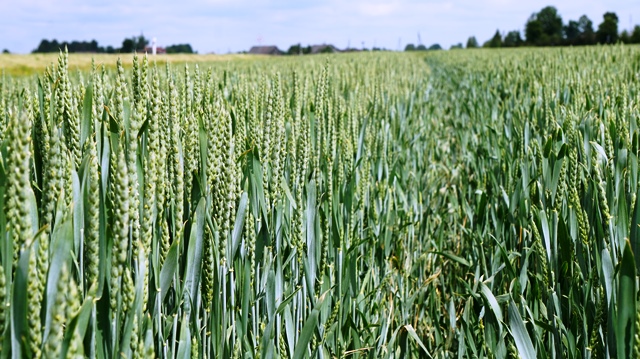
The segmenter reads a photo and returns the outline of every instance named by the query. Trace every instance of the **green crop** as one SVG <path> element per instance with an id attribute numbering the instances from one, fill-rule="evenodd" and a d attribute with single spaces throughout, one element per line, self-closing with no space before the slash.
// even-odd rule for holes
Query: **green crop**
<path id="1" fill-rule="evenodd" d="M 66 52 L 39 77 L 2 77 L 0 81 L 0 299 L 0 358 L 188 358 L 429 358 L 470 357 L 577 358 L 634 357 L 640 350 L 640 310 L 637 285 L 640 213 L 639 141 L 640 53 L 636 47 L 610 46 L 563 49 L 484 50 L 419 53 L 366 53 L 210 63 L 210 68 L 155 66 L 153 59 L 134 57 L 132 69 L 93 66 L 90 73 L 69 72 Z"/>

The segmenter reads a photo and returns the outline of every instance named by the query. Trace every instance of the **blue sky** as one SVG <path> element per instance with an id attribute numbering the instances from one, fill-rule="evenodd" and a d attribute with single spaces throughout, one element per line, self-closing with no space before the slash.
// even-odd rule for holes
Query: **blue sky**
<path id="1" fill-rule="evenodd" d="M 408 43 L 417 43 L 419 33 L 423 45 L 438 43 L 446 48 L 473 35 L 482 43 L 491 37 L 495 31 L 522 30 L 528 17 L 546 5 L 555 5 L 565 22 L 585 14 L 590 17 L 596 29 L 605 11 L 615 11 L 619 16 L 621 29 L 630 28 L 630 21 L 640 25 L 640 0 L 569 0 L 556 2 L 532 0 L 354 0 L 350 1 L 330 0 L 277 0 L 72 0 L 0 0 L 0 49 L 6 48 L 15 53 L 29 53 L 44 38 L 62 41 L 96 39 L 101 46 L 120 46 L 124 38 L 144 33 L 147 38 L 156 37 L 160 46 L 179 43 L 189 43 L 200 53 L 222 53 L 246 50 L 255 44 L 276 45 L 285 50 L 292 44 L 300 42 L 304 44 L 331 43 L 340 48 L 347 47 L 375 46 L 393 49 L 403 48 Z"/>

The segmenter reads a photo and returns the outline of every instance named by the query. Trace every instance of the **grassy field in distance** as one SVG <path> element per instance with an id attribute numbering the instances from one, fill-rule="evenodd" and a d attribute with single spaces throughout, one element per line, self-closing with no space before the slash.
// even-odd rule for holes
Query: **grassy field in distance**
<path id="1" fill-rule="evenodd" d="M 28 75 L 38 73 L 42 73 L 48 65 L 57 63 L 58 53 L 38 53 L 36 54 L 0 54 L 0 73 L 3 72 L 9 75 Z M 247 59 L 255 59 L 257 55 L 233 54 L 227 54 L 223 55 L 215 54 L 164 54 L 160 55 L 149 55 L 149 61 L 161 64 L 168 62 L 175 64 L 180 63 L 210 62 L 227 61 Z M 94 59 L 97 65 L 104 64 L 109 68 L 113 68 L 118 58 L 121 58 L 124 66 L 131 67 L 132 63 L 132 58 L 131 54 L 108 54 L 86 53 L 75 53 L 69 55 L 69 69 L 73 71 L 76 70 L 90 70 L 92 58 Z"/>

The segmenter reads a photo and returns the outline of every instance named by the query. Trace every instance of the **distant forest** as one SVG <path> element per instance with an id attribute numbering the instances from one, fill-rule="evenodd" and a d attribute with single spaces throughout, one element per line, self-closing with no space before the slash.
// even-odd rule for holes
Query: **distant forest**
<path id="1" fill-rule="evenodd" d="M 524 34 L 517 30 L 502 32 L 498 29 L 492 38 L 483 43 L 482 47 L 494 48 L 505 47 L 534 46 L 572 46 L 623 43 L 629 44 L 640 43 L 640 25 L 636 25 L 631 31 L 625 30 L 619 33 L 619 18 L 615 12 L 604 12 L 602 21 L 596 29 L 591 19 L 584 15 L 576 20 L 569 20 L 566 24 L 554 6 L 547 6 L 530 16 L 525 25 Z M 404 51 L 439 49 L 439 45 L 435 44 L 428 48 L 423 45 L 408 44 Z M 475 48 L 481 47 L 474 35 L 467 39 L 466 48 Z M 463 48 L 463 44 L 458 43 L 451 48 Z"/>
<path id="2" fill-rule="evenodd" d="M 46 39 L 41 40 L 39 46 L 31 52 L 36 53 L 45 53 L 58 52 L 66 47 L 69 53 L 131 53 L 135 51 L 143 53 L 149 44 L 149 40 L 144 37 L 144 35 L 124 39 L 121 47 L 117 48 L 111 46 L 101 47 L 96 40 L 88 41 L 76 41 L 66 42 L 68 41 L 59 42 L 54 39 L 50 41 Z M 161 48 L 167 53 L 195 53 L 190 44 L 178 44 Z"/>

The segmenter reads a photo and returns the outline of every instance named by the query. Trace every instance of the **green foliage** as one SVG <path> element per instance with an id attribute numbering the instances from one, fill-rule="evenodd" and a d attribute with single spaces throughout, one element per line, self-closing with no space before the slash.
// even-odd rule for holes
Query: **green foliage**
<path id="1" fill-rule="evenodd" d="M 636 25 L 633 30 L 630 36 L 630 42 L 635 44 L 640 43 L 640 25 Z"/>
<path id="2" fill-rule="evenodd" d="M 325 46 L 318 52 L 320 53 L 327 54 L 332 53 L 334 52 L 334 48 L 331 46 Z"/>
<path id="3" fill-rule="evenodd" d="M 215 63 L 206 71 L 157 67 L 135 60 L 133 69 L 70 75 L 64 52 L 56 70 L 38 78 L 8 78 L 0 83 L 1 120 L 11 125 L 0 135 L 0 233 L 4 239 L 0 248 L 0 357 L 92 357 L 323 358 L 360 356 L 369 358 L 478 357 L 630 357 L 639 350 L 637 268 L 640 214 L 638 167 L 640 129 L 635 100 L 640 86 L 626 80 L 637 72 L 638 49 L 624 45 L 586 48 L 504 51 L 500 50 L 410 53 L 366 53 Z"/>
<path id="4" fill-rule="evenodd" d="M 533 13 L 526 22 L 524 32 L 525 40 L 522 39 L 519 31 L 512 31 L 507 34 L 503 41 L 503 46 L 507 47 L 511 47 L 527 45 L 541 46 L 582 45 L 590 45 L 596 43 L 596 34 L 594 31 L 592 22 L 586 15 L 582 15 L 578 20 L 569 20 L 567 24 L 563 25 L 562 20 L 555 7 L 548 6 L 535 13 Z"/>
<path id="5" fill-rule="evenodd" d="M 536 14 L 536 20 L 541 23 L 543 32 L 552 42 L 561 37 L 562 33 L 562 18 L 558 13 L 556 8 L 552 6 L 547 6 L 542 9 Z"/>
<path id="6" fill-rule="evenodd" d="M 525 28 L 525 35 L 527 43 L 534 45 L 539 45 L 543 44 L 544 30 L 541 22 L 536 18 L 535 14 L 533 14 L 526 23 Z"/>
<path id="7" fill-rule="evenodd" d="M 74 41 L 68 42 L 64 41 L 60 43 L 55 39 L 51 40 L 43 39 L 40 43 L 37 48 L 33 50 L 33 53 L 57 53 L 67 48 L 69 52 L 73 53 L 76 52 L 91 52 L 100 53 L 109 52 L 103 47 L 99 47 L 97 40 L 87 41 Z"/>
<path id="8" fill-rule="evenodd" d="M 472 36 L 470 37 L 469 37 L 466 44 L 466 48 L 475 48 L 479 47 L 478 43 L 475 37 L 476 36 Z"/>
<path id="9" fill-rule="evenodd" d="M 603 21 L 598 27 L 596 35 L 598 42 L 602 44 L 607 44 L 616 43 L 618 39 L 618 16 L 612 12 L 608 12 L 603 15 Z"/>
<path id="10" fill-rule="evenodd" d="M 290 46 L 286 53 L 288 55 L 300 55 L 304 52 L 302 52 L 302 47 L 300 43 L 298 43 Z"/>
<path id="11" fill-rule="evenodd" d="M 175 45 L 171 45 L 166 47 L 166 51 L 168 54 L 175 53 L 186 53 L 190 54 L 194 53 L 194 52 L 190 44 L 177 44 Z"/>
<path id="12" fill-rule="evenodd" d="M 19 78 L 3 83 L 3 108 L 11 125 L 3 138 L 3 166 L 11 176 L 0 178 L 3 237 L 8 239 L 0 250 L 2 302 L 13 303 L 21 319 L 15 326 L 6 325 L 13 314 L 0 313 L 0 325 L 5 335 L 1 356 L 39 355 L 53 356 L 140 357 L 149 353 L 162 358 L 191 355 L 213 357 L 279 357 L 343 356 L 354 350 L 368 350 L 376 356 L 391 356 L 385 346 L 374 346 L 378 339 L 395 346 L 393 333 L 401 328 L 413 338 L 408 344 L 418 349 L 425 340 L 424 327 L 403 315 L 387 317 L 380 306 L 369 314 L 370 303 L 388 303 L 392 284 L 385 279 L 391 272 L 395 282 L 406 282 L 413 265 L 401 270 L 389 260 L 396 251 L 387 241 L 398 227 L 420 232 L 416 214 L 422 212 L 418 185 L 410 177 L 396 178 L 386 169 L 380 178 L 377 167 L 394 168 L 399 165 L 388 160 L 397 140 L 385 124 L 397 126 L 401 119 L 387 112 L 391 107 L 417 124 L 421 111 L 405 113 L 413 95 L 402 90 L 416 85 L 426 90 L 429 69 L 421 58 L 412 56 L 357 54 L 347 59 L 319 57 L 310 60 L 240 62 L 212 69 L 206 76 L 185 71 L 150 69 L 146 58 L 126 73 L 119 61 L 115 72 L 93 70 L 89 75 L 69 74 L 67 52 L 61 53 L 58 67 L 34 83 L 31 78 Z M 417 235 L 403 234 L 402 247 L 420 247 Z M 403 199 L 388 197 L 398 180 L 403 183 Z M 406 173 L 420 171 L 424 164 L 410 162 L 406 153 Z M 423 285 L 408 282 L 410 292 Z M 401 311 L 414 311 L 410 302 Z M 419 147 L 411 147 L 411 153 L 422 153 Z M 383 98 L 392 99 L 393 104 L 384 105 Z M 417 261 L 423 249 L 411 255 Z M 353 96 L 357 88 L 369 89 Z"/>
<path id="13" fill-rule="evenodd" d="M 42 39 L 38 47 L 31 52 L 34 53 L 57 53 L 64 50 L 65 48 L 71 53 L 114 53 L 118 52 L 125 53 L 130 53 L 135 51 L 144 52 L 145 47 L 148 43 L 148 40 L 142 35 L 137 37 L 127 38 L 123 41 L 121 48 L 114 48 L 111 46 L 100 46 L 96 40 L 86 41 L 76 41 L 76 40 L 69 42 L 65 41 L 59 42 L 55 39 L 50 41 L 47 39 Z"/>
<path id="14" fill-rule="evenodd" d="M 537 13 L 532 14 L 525 26 L 525 31 L 527 42 L 536 45 L 560 45 L 562 40 L 563 25 L 561 16 L 558 13 L 556 8 L 552 6 L 546 6 Z"/>
<path id="15" fill-rule="evenodd" d="M 502 47 L 502 36 L 499 31 L 500 30 L 496 30 L 496 32 L 492 38 L 483 45 L 483 47 L 492 48 L 498 48 Z"/>
<path id="16" fill-rule="evenodd" d="M 563 28 L 563 30 L 564 36 L 567 41 L 571 43 L 575 42 L 579 37 L 581 34 L 580 25 L 577 21 L 573 20 L 570 20 Z"/>
<path id="17" fill-rule="evenodd" d="M 620 34 L 619 36 L 619 40 L 621 43 L 625 43 L 627 44 L 631 43 L 631 39 L 630 34 L 627 30 L 623 30 Z"/>
<path id="18" fill-rule="evenodd" d="M 120 48 L 120 52 L 125 53 L 132 53 L 135 47 L 134 46 L 134 40 L 128 38 L 124 40 L 123 39 L 121 50 Z"/>
<path id="19" fill-rule="evenodd" d="M 522 46 L 524 42 L 519 31 L 510 31 L 505 36 L 503 42 L 503 47 L 515 47 Z"/>

